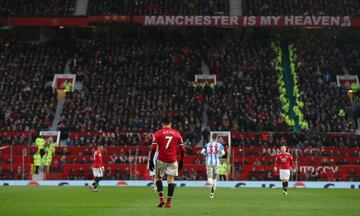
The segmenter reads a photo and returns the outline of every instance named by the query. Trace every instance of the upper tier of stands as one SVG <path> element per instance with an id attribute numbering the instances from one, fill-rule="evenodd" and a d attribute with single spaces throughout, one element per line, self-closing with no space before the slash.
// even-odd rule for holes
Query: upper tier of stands
<path id="1" fill-rule="evenodd" d="M 158 0 L 89 0 L 87 15 L 100 15 L 104 16 L 109 15 L 215 15 L 229 15 L 230 7 L 229 0 Z M 244 16 L 281 16 L 296 15 L 341 16 L 350 15 L 355 16 L 360 14 L 360 2 L 357 0 L 298 0 L 242 0 L 242 11 Z M 0 3 L 0 16 L 72 16 L 76 8 L 76 0 L 34 0 L 30 1 L 26 0 L 2 0 Z"/>
<path id="2" fill-rule="evenodd" d="M 77 91 L 66 100 L 62 120 L 59 125 L 62 131 L 119 131 L 123 132 L 154 131 L 159 127 L 159 120 L 164 115 L 170 116 L 174 122 L 174 127 L 190 136 L 194 136 L 201 133 L 200 128 L 202 120 L 203 102 L 209 101 L 209 124 L 212 130 L 244 130 L 248 131 L 275 130 L 282 130 L 287 129 L 279 115 L 280 106 L 273 68 L 271 62 L 274 55 L 270 48 L 269 42 L 258 42 L 249 40 L 242 42 L 230 40 L 226 42 L 212 41 L 197 43 L 179 42 L 141 41 L 104 43 L 99 41 L 89 42 L 79 42 L 76 46 L 72 66 L 72 72 L 77 74 L 84 87 L 81 93 Z M 199 71 L 201 60 L 206 58 L 211 70 L 224 82 L 223 86 L 216 87 L 214 90 L 193 88 L 190 82 Z"/>
<path id="3" fill-rule="evenodd" d="M 270 41 L 257 38 L 253 40 L 243 40 L 236 41 L 232 40 L 215 42 L 210 42 L 208 48 L 207 56 L 210 67 L 212 73 L 217 75 L 218 79 L 223 81 L 224 85 L 216 87 L 215 91 L 208 96 L 209 106 L 208 114 L 210 130 L 229 130 L 252 131 L 265 131 L 286 130 L 287 127 L 280 116 L 280 111 L 279 92 L 276 83 L 276 74 L 273 66 L 271 62 L 275 57 L 275 53 L 271 50 Z"/>
<path id="4" fill-rule="evenodd" d="M 355 16 L 360 14 L 360 2 L 356 0 L 296 0 L 243 0 L 243 15 L 250 16 L 287 16 L 291 15 L 326 16 L 340 16 L 351 15 Z"/>
<path id="5" fill-rule="evenodd" d="M 200 92 L 193 88 L 190 81 L 194 79 L 194 75 L 198 70 L 201 60 L 198 46 L 194 43 L 162 41 L 134 41 L 105 43 L 100 41 L 83 42 L 79 41 L 75 47 L 70 67 L 72 72 L 78 74 L 78 80 L 84 84 L 81 92 L 77 91 L 67 98 L 64 105 L 64 109 L 59 127 L 63 132 L 70 131 L 118 131 L 122 132 L 155 131 L 159 126 L 159 120 L 165 115 L 170 116 L 173 120 L 174 127 L 190 136 L 201 135 L 202 102 Z"/>
<path id="6" fill-rule="evenodd" d="M 75 4 L 76 0 L 2 0 L 0 3 L 0 16 L 72 16 L 75 10 Z"/>
<path id="7" fill-rule="evenodd" d="M 134 1 L 124 0 L 104 0 L 100 1 L 96 0 L 89 0 L 88 14 L 93 15 L 229 15 L 229 0 L 196 0 L 198 1 L 190 0 L 179 0 L 175 1 L 171 0 L 138 0 Z"/>
<path id="8" fill-rule="evenodd" d="M 61 45 L 54 43 L 36 44 L 17 41 L 13 38 L 3 37 L 0 40 L 0 72 L 1 76 L 0 83 L 0 131 L 21 131 L 33 129 L 35 130 L 48 129 L 52 122 L 57 102 L 55 95 L 52 90 L 51 86 L 47 85 L 47 82 L 52 81 L 54 74 L 63 71 L 63 64 L 65 61 L 65 51 Z"/>
<path id="9" fill-rule="evenodd" d="M 358 41 L 354 40 L 350 42 L 344 41 L 339 41 L 334 38 L 309 37 L 307 38 L 299 38 L 295 40 L 296 53 L 298 58 L 298 72 L 300 89 L 303 93 L 303 97 L 305 104 L 303 112 L 305 118 L 310 124 L 310 129 L 320 132 L 329 131 L 350 131 L 354 130 L 354 126 L 351 114 L 351 106 L 349 98 L 347 95 L 347 89 L 338 87 L 336 83 L 336 75 L 349 74 L 358 75 L 359 72 L 353 69 L 359 67 L 357 45 Z M 344 118 L 338 115 L 340 109 L 345 110 L 347 115 Z"/>
<path id="10" fill-rule="evenodd" d="M 18 41 L 11 38 L 1 38 L 1 60 L 0 73 L 4 76 L 0 81 L 0 131 L 16 131 L 48 129 L 52 122 L 56 106 L 56 95 L 51 91 L 50 83 L 55 73 L 61 73 L 67 66 L 70 72 L 77 74 L 77 80 L 82 83 L 83 89 L 67 96 L 59 127 L 65 134 L 69 131 L 77 131 L 152 132 L 159 128 L 159 120 L 166 114 L 173 119 L 174 127 L 192 139 L 199 140 L 201 133 L 201 125 L 203 121 L 203 103 L 208 102 L 208 124 L 211 130 L 268 131 L 285 131 L 289 129 L 280 116 L 279 96 L 274 68 L 270 61 L 276 57 L 270 47 L 271 40 L 261 39 L 193 41 L 189 42 L 182 40 L 173 41 L 141 40 L 105 42 L 100 40 L 90 41 L 61 41 L 38 44 Z M 291 40 L 296 49 L 300 91 L 304 92 L 302 97 L 305 104 L 303 111 L 305 119 L 309 122 L 310 129 L 318 132 L 341 131 L 354 131 L 354 126 L 351 117 L 350 102 L 346 93 L 346 89 L 340 88 L 335 84 L 337 74 L 358 74 L 359 62 L 358 40 L 344 41 L 329 38 L 313 36 Z M 201 73 L 201 61 L 208 65 L 211 73 L 216 74 L 223 85 L 217 85 L 214 89 L 192 87 L 195 74 Z M 339 109 L 345 109 L 346 116 L 342 117 L 338 115 Z"/>

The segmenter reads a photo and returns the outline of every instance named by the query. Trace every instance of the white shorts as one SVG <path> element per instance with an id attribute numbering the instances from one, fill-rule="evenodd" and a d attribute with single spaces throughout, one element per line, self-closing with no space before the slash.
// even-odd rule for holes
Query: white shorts
<path id="1" fill-rule="evenodd" d="M 165 174 L 169 176 L 178 176 L 178 163 L 176 162 L 172 163 L 168 163 L 157 160 L 156 169 L 156 175 L 158 178 L 162 178 Z"/>
<path id="2" fill-rule="evenodd" d="M 96 177 L 103 177 L 103 169 L 101 168 L 92 168 L 93 172 L 93 176 Z"/>
<path id="3" fill-rule="evenodd" d="M 152 177 L 156 175 L 156 168 L 155 166 L 153 171 L 149 171 L 151 177 Z"/>
<path id="4" fill-rule="evenodd" d="M 280 168 L 279 173 L 280 180 L 284 180 L 288 181 L 290 178 L 290 170 L 288 169 L 281 169 Z"/>
<path id="5" fill-rule="evenodd" d="M 215 177 L 218 176 L 219 172 L 219 166 L 206 166 L 207 176 L 209 178 Z"/>
<path id="6" fill-rule="evenodd" d="M 156 174 L 156 167 L 158 155 L 158 151 L 156 151 L 153 159 L 154 165 L 154 170 L 153 171 L 149 171 L 151 177 L 155 176 Z"/>

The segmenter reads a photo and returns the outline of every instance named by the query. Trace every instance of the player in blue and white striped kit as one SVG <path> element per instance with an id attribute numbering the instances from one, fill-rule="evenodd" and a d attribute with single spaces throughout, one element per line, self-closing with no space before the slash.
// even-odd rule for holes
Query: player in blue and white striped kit
<path id="1" fill-rule="evenodd" d="M 210 198 L 214 198 L 214 194 L 216 189 L 217 179 L 218 173 L 219 175 L 220 158 L 224 155 L 225 155 L 225 151 L 223 145 L 216 140 L 218 140 L 218 136 L 215 132 L 212 136 L 212 141 L 211 141 L 205 145 L 201 152 L 205 157 L 206 163 L 206 168 L 208 180 L 208 182 L 211 186 L 211 189 Z"/>
<path id="2" fill-rule="evenodd" d="M 158 156 L 158 149 L 155 153 L 153 160 L 153 161 L 155 165 L 154 169 L 153 171 L 149 170 L 149 173 L 151 174 L 149 174 L 153 179 L 154 184 L 153 189 L 154 192 L 157 192 L 157 187 L 155 183 L 156 181 L 156 163 Z M 148 166 L 149 168 L 149 164 L 148 162 Z M 150 159 L 150 154 L 149 157 Z"/>

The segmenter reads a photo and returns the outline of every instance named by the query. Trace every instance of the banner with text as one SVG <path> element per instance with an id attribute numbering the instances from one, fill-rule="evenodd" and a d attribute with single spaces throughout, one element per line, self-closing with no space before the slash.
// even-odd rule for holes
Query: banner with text
<path id="1" fill-rule="evenodd" d="M 205 26 L 228 27 L 302 27 L 360 27 L 360 19 L 348 16 L 136 16 L 132 18 L 134 22 L 147 26 Z"/>

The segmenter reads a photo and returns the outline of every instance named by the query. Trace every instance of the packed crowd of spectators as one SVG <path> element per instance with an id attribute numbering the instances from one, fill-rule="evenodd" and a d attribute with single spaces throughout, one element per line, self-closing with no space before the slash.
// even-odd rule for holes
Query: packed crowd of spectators
<path id="1" fill-rule="evenodd" d="M 175 1 L 169 0 L 104 0 L 100 1 L 96 0 L 89 0 L 88 7 L 88 15 L 215 15 L 229 15 L 230 7 L 229 0 L 179 0 Z M 355 16 L 360 14 L 360 3 L 356 0 L 345 0 L 341 1 L 333 0 L 291 0 L 287 1 L 279 0 L 242 0 L 243 16 L 273 16 L 296 15 L 315 15 L 322 16 L 326 15 L 335 16 L 340 16 L 351 15 Z M 76 0 L 36 0 L 32 1 L 20 0 L 4 0 L 0 2 L 0 16 L 72 16 L 74 13 Z"/>
<path id="2" fill-rule="evenodd" d="M 250 136 L 245 133 L 239 135 L 233 134 L 232 145 L 236 147 L 278 147 L 282 144 L 286 144 L 288 147 L 307 148 L 324 148 L 328 147 L 335 148 L 360 148 L 360 139 L 358 136 L 346 134 L 328 135 L 324 133 L 318 133 L 314 131 L 309 132 L 299 133 L 286 133 L 260 132 Z M 72 147 L 83 146 L 95 146 L 95 142 L 109 147 L 122 146 L 150 146 L 151 142 L 151 139 L 145 136 L 139 136 L 135 134 L 132 136 L 127 135 L 114 137 L 94 137 L 86 136 L 76 137 L 74 140 L 69 138 L 66 142 L 66 146 Z M 189 143 L 186 137 L 184 138 L 187 155 L 195 155 L 199 152 L 193 152 L 191 147 L 194 146 Z M 250 156 L 252 154 L 257 155 L 257 152 L 249 152 Z M 358 151 L 353 153 L 357 155 Z"/>
<path id="3" fill-rule="evenodd" d="M 342 16 L 351 15 L 355 16 L 360 15 L 360 2 L 357 0 L 344 0 L 340 1 L 336 0 L 286 0 L 288 1 L 280 0 L 243 0 L 243 16 L 287 16 L 291 15 L 326 16 Z"/>
<path id="4" fill-rule="evenodd" d="M 27 145 L 27 144 L 29 141 L 27 137 L 19 136 L 0 136 L 0 146 L 11 145 Z"/>
<path id="5" fill-rule="evenodd" d="M 168 0 L 104 0 L 100 1 L 94 0 L 89 0 L 88 13 L 90 15 L 229 15 L 229 0 L 178 0 L 176 1 Z"/>
<path id="6" fill-rule="evenodd" d="M 172 118 L 174 127 L 189 137 L 201 137 L 201 123 L 202 107 L 199 93 L 192 86 L 191 81 L 199 67 L 201 60 L 196 49 L 181 42 L 141 41 L 117 42 L 107 43 L 99 41 L 83 42 L 78 41 L 71 65 L 71 71 L 77 74 L 82 83 L 83 89 L 72 93 L 65 101 L 62 117 L 59 127 L 63 132 L 72 131 L 103 131 L 126 132 L 153 132 L 160 128 L 159 119 L 166 115 Z"/>
<path id="7" fill-rule="evenodd" d="M 285 144 L 290 147 L 307 148 L 323 148 L 327 147 L 340 148 L 360 148 L 360 138 L 357 136 L 353 136 L 337 134 L 336 136 L 331 136 L 324 133 L 319 133 L 315 131 L 309 131 L 311 132 L 295 133 L 274 133 L 262 132 L 258 133 L 254 136 L 247 136 L 244 134 L 232 139 L 232 145 L 242 147 L 278 147 L 282 144 Z M 253 153 L 256 154 L 256 152 Z"/>
<path id="8" fill-rule="evenodd" d="M 0 131 L 22 131 L 48 129 L 51 125 L 57 102 L 55 95 L 52 90 L 51 85 L 46 84 L 53 79 L 53 75 L 61 71 L 63 62 L 63 51 L 55 44 L 35 44 L 19 42 L 11 38 L 0 38 L 0 72 L 1 76 L 0 83 Z"/>
<path id="9" fill-rule="evenodd" d="M 33 1 L 25 0 L 2 0 L 0 3 L 0 16 L 72 16 L 75 10 L 75 0 L 31 0 Z"/>
<path id="10" fill-rule="evenodd" d="M 282 144 L 285 144 L 290 147 L 307 148 L 321 148 L 328 147 L 339 148 L 360 148 L 360 138 L 357 136 L 344 135 L 338 134 L 335 136 L 331 136 L 324 133 L 318 133 L 314 130 L 309 132 L 297 133 L 286 133 L 260 132 L 250 136 L 245 133 L 238 135 L 233 134 L 232 143 L 233 146 L 246 147 L 278 147 Z M 66 146 L 72 147 L 77 146 L 95 146 L 95 144 L 100 144 L 106 146 L 150 146 L 151 142 L 151 136 L 139 135 L 133 132 L 132 135 L 124 135 L 112 137 L 97 137 L 85 136 L 75 137 L 75 139 L 66 139 Z M 193 145 L 188 138 L 184 137 L 185 146 L 187 155 L 193 155 L 198 153 L 192 151 L 191 148 Z"/>
<path id="11" fill-rule="evenodd" d="M 128 134 L 124 133 L 119 135 L 111 136 L 102 136 L 98 137 L 94 136 L 77 136 L 73 139 L 68 138 L 66 141 L 66 145 L 71 147 L 72 146 L 95 146 L 101 144 L 99 145 L 108 146 L 137 146 L 135 145 L 142 146 L 151 145 L 151 141 L 152 141 L 146 134 L 140 135 L 136 133 L 134 133 Z"/>
<path id="12" fill-rule="evenodd" d="M 280 106 L 275 73 L 270 61 L 275 58 L 268 41 L 239 41 L 233 40 L 200 42 L 171 41 L 129 41 L 125 42 L 81 41 L 70 42 L 66 45 L 56 42 L 37 44 L 19 42 L 10 38 L 1 38 L 1 62 L 0 71 L 4 78 L 0 80 L 0 131 L 22 131 L 47 129 L 51 125 L 56 103 L 55 94 L 47 83 L 53 79 L 53 74 L 64 70 L 64 65 L 67 61 L 70 72 L 77 73 L 77 80 L 82 82 L 83 89 L 69 94 L 65 102 L 62 118 L 59 127 L 67 139 L 67 132 L 72 131 L 152 132 L 159 128 L 159 120 L 165 114 L 173 119 L 175 128 L 184 133 L 191 143 L 200 139 L 203 107 L 203 102 L 208 101 L 208 123 L 211 130 L 268 131 L 287 131 L 287 127 L 279 115 Z M 294 40 L 297 55 L 299 83 L 305 105 L 303 111 L 305 119 L 309 122 L 310 129 L 317 132 L 340 131 L 350 131 L 354 128 L 350 113 L 350 103 L 345 90 L 335 85 L 336 75 L 346 73 L 357 74 L 359 66 L 359 43 L 338 43 L 334 38 L 307 37 Z M 218 85 L 212 89 L 208 88 L 194 88 L 191 83 L 196 73 L 200 73 L 201 60 L 207 61 L 211 72 L 218 76 Z M 122 142 L 115 138 L 103 138 L 99 141 L 106 143 L 132 143 L 127 140 Z M 74 142 L 87 145 L 91 142 L 83 137 Z M 1 142 L 5 144 L 15 142 L 7 137 L 2 137 Z M 342 116 L 338 114 L 340 109 L 345 110 L 346 115 Z M 25 143 L 26 139 L 15 141 Z"/>
<path id="13" fill-rule="evenodd" d="M 340 57 L 343 64 L 345 64 L 348 73 L 351 74 L 360 76 L 360 41 L 357 37 L 353 37 L 349 39 L 342 42 L 336 44 L 340 47 L 341 52 Z"/>
<path id="14" fill-rule="evenodd" d="M 73 138 L 67 138 L 65 142 L 66 146 L 72 147 L 75 146 L 95 146 L 99 144 L 105 146 L 150 146 L 152 141 L 152 134 L 140 133 L 125 133 L 127 132 L 109 136 L 77 136 L 77 135 Z M 194 146 L 198 143 L 199 135 L 194 135 L 190 133 L 185 133 L 183 137 L 185 147 L 186 146 Z"/>
<path id="15" fill-rule="evenodd" d="M 216 43 L 212 42 L 208 52 L 208 58 L 210 69 L 223 83 L 216 86 L 214 93 L 208 98 L 209 104 L 208 117 L 211 130 L 228 130 L 251 131 L 269 131 L 286 130 L 287 128 L 280 116 L 280 109 L 279 94 L 276 83 L 276 74 L 271 63 L 272 59 L 275 58 L 268 42 L 260 40 L 254 41 L 249 40 L 239 41 L 229 40 Z"/>
<path id="16" fill-rule="evenodd" d="M 307 38 L 298 38 L 295 42 L 298 66 L 298 73 L 300 89 L 303 93 L 302 97 L 305 104 L 303 111 L 304 117 L 308 122 L 310 130 L 314 130 L 318 132 L 343 131 L 350 131 L 354 130 L 354 125 L 351 116 L 351 109 L 350 100 L 347 94 L 347 87 L 338 87 L 336 81 L 336 75 L 341 75 L 349 72 L 346 66 L 346 59 L 352 59 L 344 57 L 349 55 L 346 50 L 342 50 L 337 44 L 334 38 L 325 38 L 312 36 Z M 345 116 L 338 115 L 341 109 L 345 111 Z"/>

